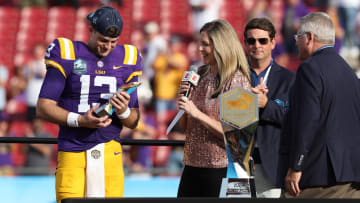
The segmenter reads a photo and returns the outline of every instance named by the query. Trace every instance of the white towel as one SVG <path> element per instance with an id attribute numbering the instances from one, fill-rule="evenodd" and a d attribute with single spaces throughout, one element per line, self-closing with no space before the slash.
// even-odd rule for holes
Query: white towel
<path id="1" fill-rule="evenodd" d="M 104 154 L 105 156 L 104 150 L 105 144 L 103 143 L 97 145 L 90 149 L 86 151 L 86 164 L 87 162 L 86 171 L 86 182 L 85 197 L 96 197 L 98 198 L 105 197 L 105 180 L 104 175 L 105 177 L 104 162 Z"/>

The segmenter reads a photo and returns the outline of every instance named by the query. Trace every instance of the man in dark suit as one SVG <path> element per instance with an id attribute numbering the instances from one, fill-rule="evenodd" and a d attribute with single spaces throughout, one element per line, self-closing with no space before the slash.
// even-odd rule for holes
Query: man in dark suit
<path id="1" fill-rule="evenodd" d="M 303 61 L 298 68 L 295 82 L 290 95 L 290 106 L 288 114 L 287 124 L 282 134 L 279 167 L 279 182 L 284 190 L 281 196 L 288 197 L 319 198 L 360 198 L 359 184 L 360 180 L 360 93 L 358 83 L 358 79 L 352 69 L 336 51 L 334 47 L 335 36 L 334 25 L 330 17 L 322 12 L 315 12 L 302 17 L 300 21 L 300 27 L 295 37 L 297 46 L 299 50 L 299 58 Z"/>
<path id="2" fill-rule="evenodd" d="M 275 188 L 277 169 L 278 151 L 280 143 L 280 136 L 284 115 L 286 114 L 288 103 L 288 93 L 295 79 L 295 73 L 285 68 L 280 66 L 273 60 L 271 52 L 275 47 L 276 43 L 275 37 L 276 31 L 271 21 L 266 18 L 253 18 L 246 26 L 244 32 L 245 46 L 251 71 L 252 87 L 252 91 L 258 95 L 259 117 L 259 121 L 256 133 L 256 141 L 253 156 L 255 163 L 255 183 L 258 197 L 267 198 L 276 198 L 280 197 L 280 188 Z"/>

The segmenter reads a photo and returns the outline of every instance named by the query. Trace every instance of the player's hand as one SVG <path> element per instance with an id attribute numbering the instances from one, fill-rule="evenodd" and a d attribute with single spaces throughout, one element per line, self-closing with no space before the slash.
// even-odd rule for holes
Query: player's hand
<path id="1" fill-rule="evenodd" d="M 117 114 L 122 114 L 128 107 L 128 106 L 130 99 L 130 95 L 128 94 L 124 91 L 120 92 L 117 92 L 115 95 L 111 97 L 110 102 L 113 106 L 114 107 Z"/>
<path id="2" fill-rule="evenodd" d="M 78 119 L 79 127 L 95 128 L 99 128 L 106 127 L 110 125 L 112 121 L 112 119 L 107 116 L 99 117 L 94 116 L 94 111 L 100 106 L 97 106 L 92 108 L 83 115 L 80 115 Z"/>

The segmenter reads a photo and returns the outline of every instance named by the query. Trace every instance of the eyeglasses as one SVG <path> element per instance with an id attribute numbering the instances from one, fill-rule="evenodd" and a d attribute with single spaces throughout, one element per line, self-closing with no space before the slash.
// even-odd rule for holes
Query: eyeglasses
<path id="1" fill-rule="evenodd" d="M 297 33 L 299 34 L 295 34 L 294 37 L 295 41 L 296 41 L 303 35 L 307 33 Z"/>
<path id="2" fill-rule="evenodd" d="M 257 40 L 261 45 L 265 45 L 268 44 L 269 40 L 269 38 L 257 38 L 259 39 L 253 38 L 247 38 L 246 41 L 246 43 L 250 45 L 254 45 L 256 42 Z"/>

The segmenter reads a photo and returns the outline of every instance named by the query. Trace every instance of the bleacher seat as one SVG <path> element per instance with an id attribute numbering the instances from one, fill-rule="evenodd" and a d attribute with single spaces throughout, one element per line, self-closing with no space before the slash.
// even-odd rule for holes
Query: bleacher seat
<path id="1" fill-rule="evenodd" d="M 147 22 L 154 21 L 158 23 L 160 23 L 160 17 L 161 11 L 160 4 L 161 0 L 134 0 L 133 5 L 133 19 L 135 23 L 144 25 Z"/>
<path id="2" fill-rule="evenodd" d="M 191 11 L 187 1 L 178 1 L 166 0 L 162 0 L 161 3 L 161 22 L 160 26 L 164 33 L 177 34 L 190 35 L 192 30 L 190 22 L 190 17 Z"/>
<path id="3" fill-rule="evenodd" d="M 71 39 L 75 38 L 74 37 L 75 29 L 75 25 L 74 23 L 76 19 L 76 15 L 75 11 L 72 7 L 58 6 L 56 7 L 52 7 L 49 9 L 48 20 L 46 36 L 46 42 L 49 43 L 58 37 L 63 37 Z"/>
<path id="4" fill-rule="evenodd" d="M 9 72 L 11 73 L 13 69 L 13 59 L 15 54 L 16 40 L 16 36 L 19 28 L 20 10 L 15 7 L 4 6 L 0 7 L 0 39 L 1 43 L 0 50 L 1 61 L 5 66 L 9 68 Z"/>
<path id="5" fill-rule="evenodd" d="M 88 23 L 86 18 L 88 14 L 89 13 L 95 10 L 96 10 L 96 8 L 88 6 L 82 6 L 76 10 L 75 30 L 74 35 L 74 40 L 78 41 L 82 41 L 86 42 L 87 41 L 89 37 L 88 28 Z"/>
<path id="6" fill-rule="evenodd" d="M 21 65 L 27 62 L 28 57 L 32 52 L 33 45 L 39 42 L 44 42 L 47 30 L 48 9 L 40 7 L 25 7 L 20 11 L 21 15 L 20 19 L 19 30 L 17 34 L 16 50 L 16 54 L 14 60 L 14 65 Z"/>
<path id="7" fill-rule="evenodd" d="M 0 19 L 4 19 L 4 17 L 8 18 L 5 20 L 9 21 L 16 20 L 17 22 L 17 20 L 20 16 L 20 11 L 19 9 L 15 7 L 5 6 L 1 6 L 0 9 Z"/>
<path id="8" fill-rule="evenodd" d="M 222 2 L 222 5 L 220 9 L 220 18 L 222 18 L 228 21 L 234 28 L 241 42 L 243 42 L 243 32 L 246 22 L 246 18 L 245 11 L 243 7 L 242 2 L 237 0 L 227 0 Z"/>

